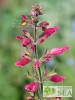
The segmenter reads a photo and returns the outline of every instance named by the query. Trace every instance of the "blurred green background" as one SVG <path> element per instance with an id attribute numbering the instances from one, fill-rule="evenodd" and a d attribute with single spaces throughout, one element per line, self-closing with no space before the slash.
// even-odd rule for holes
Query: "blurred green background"
<path id="1" fill-rule="evenodd" d="M 20 68 L 16 67 L 15 64 L 16 60 L 20 60 L 24 50 L 21 44 L 22 43 L 17 40 L 16 39 L 16 35 L 22 35 L 21 29 L 24 27 L 20 27 L 21 15 L 21 14 L 25 14 L 28 16 L 31 9 L 31 5 L 38 4 L 43 5 L 43 11 L 46 13 L 42 16 L 40 16 L 40 22 L 45 21 L 51 22 L 50 23 L 50 27 L 52 27 L 56 25 L 58 25 L 60 26 L 60 30 L 54 35 L 48 39 L 42 44 L 41 43 L 38 47 L 38 51 L 40 57 L 41 56 L 43 51 L 47 48 L 50 50 L 51 49 L 57 47 L 62 47 L 69 44 L 71 49 L 64 54 L 57 57 L 54 57 L 48 62 L 45 64 L 49 67 L 48 68 L 50 72 L 56 65 L 56 67 L 55 71 L 60 75 L 64 75 L 67 77 L 66 81 L 63 82 L 65 83 L 57 84 L 59 83 L 45 82 L 44 86 L 45 85 L 57 85 L 72 86 L 73 88 L 73 97 L 63 98 L 63 100 L 75 100 L 75 0 L 0 0 L 0 100 L 26 100 L 27 94 L 24 89 L 25 84 L 29 84 L 28 83 L 33 80 L 30 80 L 24 77 L 27 73 L 27 69 L 31 69 L 32 64 L 28 64 L 26 67 Z M 25 27 L 25 29 L 27 29 L 33 36 L 33 29 L 32 29 Z M 38 34 L 41 34 L 41 31 L 39 31 Z M 43 69 L 43 66 L 41 66 L 41 69 Z"/>

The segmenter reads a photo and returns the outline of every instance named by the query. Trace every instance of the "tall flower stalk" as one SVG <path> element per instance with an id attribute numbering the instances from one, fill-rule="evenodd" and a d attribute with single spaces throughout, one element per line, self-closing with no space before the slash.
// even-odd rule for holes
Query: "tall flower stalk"
<path id="1" fill-rule="evenodd" d="M 38 5 L 34 5 L 33 8 L 30 13 L 31 18 L 29 18 L 25 15 L 23 13 L 22 17 L 23 21 L 22 19 L 21 25 L 31 27 L 29 28 L 33 27 L 34 31 L 34 37 L 30 36 L 32 35 L 24 29 L 21 31 L 24 33 L 25 37 L 21 36 L 18 36 L 16 37 L 17 39 L 22 41 L 22 46 L 25 47 L 25 52 L 22 56 L 22 59 L 18 61 L 16 61 L 15 65 L 19 67 L 21 67 L 25 66 L 29 63 L 33 62 L 34 64 L 32 68 L 32 69 L 31 73 L 28 69 L 28 75 L 26 76 L 31 77 L 35 80 L 29 84 L 28 83 L 25 87 L 25 90 L 29 93 L 29 97 L 28 95 L 27 100 L 56 100 L 61 100 L 61 97 L 51 98 L 46 98 L 44 99 L 43 96 L 43 85 L 44 81 L 51 80 L 49 81 L 56 82 L 61 82 L 59 83 L 64 82 L 62 81 L 66 79 L 66 76 L 60 76 L 53 70 L 55 69 L 53 69 L 50 74 L 50 71 L 48 74 L 48 70 L 46 66 L 45 65 L 44 70 L 42 73 L 41 68 L 41 63 L 49 61 L 53 56 L 57 56 L 63 53 L 70 48 L 69 46 L 65 46 L 61 48 L 62 47 L 54 48 L 53 49 L 49 51 L 46 49 L 42 56 L 39 59 L 38 57 L 37 46 L 39 44 L 45 42 L 45 40 L 51 36 L 51 35 L 56 33 L 56 32 L 59 28 L 59 26 L 56 26 L 52 28 L 46 28 L 49 26 L 49 22 L 46 21 L 39 23 L 39 16 L 44 14 L 43 10 L 42 12 L 42 7 Z M 42 30 L 42 34 L 40 34 L 37 38 L 37 32 L 38 30 Z M 34 69 L 36 68 L 37 70 Z"/>

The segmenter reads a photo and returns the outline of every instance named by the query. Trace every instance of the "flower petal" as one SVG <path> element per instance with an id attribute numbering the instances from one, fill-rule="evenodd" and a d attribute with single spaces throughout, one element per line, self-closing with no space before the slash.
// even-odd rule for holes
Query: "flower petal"
<path id="1" fill-rule="evenodd" d="M 50 55 L 56 56 L 63 53 L 71 47 L 68 46 L 66 46 L 62 48 L 55 48 L 50 51 Z"/>
<path id="2" fill-rule="evenodd" d="M 27 39 L 23 39 L 22 44 L 24 47 L 27 47 L 31 42 L 30 38 L 25 38 Z"/>
<path id="3" fill-rule="evenodd" d="M 37 59 L 34 64 L 35 69 L 36 68 L 40 67 L 40 61 Z"/>
<path id="4" fill-rule="evenodd" d="M 66 76 L 63 76 L 55 75 L 53 76 L 52 76 L 50 80 L 53 82 L 59 82 L 60 83 L 64 81 L 62 80 L 66 80 Z"/>
<path id="5" fill-rule="evenodd" d="M 19 35 L 15 37 L 19 40 L 23 40 L 24 38 L 25 37 Z"/>
<path id="6" fill-rule="evenodd" d="M 26 16 L 27 15 L 22 14 L 22 17 L 25 21 L 30 22 L 32 21 Z"/>
<path id="7" fill-rule="evenodd" d="M 24 66 L 30 62 L 30 60 L 26 58 L 22 58 L 22 60 L 18 61 L 16 61 L 15 65 L 19 67 L 23 67 Z"/>

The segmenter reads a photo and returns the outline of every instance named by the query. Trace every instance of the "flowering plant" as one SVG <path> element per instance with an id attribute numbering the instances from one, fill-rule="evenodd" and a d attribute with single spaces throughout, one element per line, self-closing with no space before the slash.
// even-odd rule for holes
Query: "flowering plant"
<path id="1" fill-rule="evenodd" d="M 46 66 L 45 65 L 45 69 L 42 74 L 41 69 L 41 64 L 42 62 L 46 62 L 50 60 L 53 56 L 57 56 L 63 53 L 70 48 L 69 46 L 65 46 L 61 48 L 62 47 L 57 48 L 53 48 L 53 49 L 49 51 L 46 49 L 42 56 L 39 58 L 38 59 L 37 46 L 39 44 L 45 42 L 45 40 L 51 36 L 51 35 L 56 33 L 56 32 L 59 28 L 59 26 L 55 26 L 52 28 L 48 28 L 49 24 L 50 23 L 46 21 L 39 23 L 38 24 L 39 20 L 39 16 L 44 14 L 43 10 L 42 12 L 42 7 L 38 6 L 40 5 L 36 5 L 34 6 L 33 7 L 33 8 L 30 13 L 31 19 L 27 17 L 27 16 L 23 14 L 22 17 L 23 21 L 22 19 L 21 25 L 31 27 L 35 28 L 34 29 L 34 37 L 30 36 L 32 35 L 24 29 L 21 31 L 24 33 L 25 37 L 21 36 L 18 36 L 16 37 L 17 39 L 22 41 L 22 46 L 25 47 L 25 52 L 22 56 L 22 59 L 18 61 L 16 61 L 15 65 L 19 67 L 21 67 L 25 66 L 30 63 L 33 62 L 34 64 L 32 68 L 32 72 L 33 74 L 30 73 L 30 71 L 28 71 L 28 75 L 27 76 L 33 77 L 34 81 L 29 84 L 25 86 L 25 90 L 29 93 L 29 97 L 28 95 L 27 100 L 44 100 L 43 95 L 43 85 L 44 81 L 51 80 L 49 81 L 56 82 L 60 82 L 60 83 L 64 81 L 66 78 L 66 76 L 59 76 L 53 69 L 51 73 L 48 73 L 48 70 Z M 45 100 L 61 100 L 61 97 L 57 97 L 55 98 L 45 98 Z M 41 35 L 37 37 L 37 32 L 38 30 L 42 30 L 42 34 Z M 36 68 L 37 70 L 34 69 Z"/>

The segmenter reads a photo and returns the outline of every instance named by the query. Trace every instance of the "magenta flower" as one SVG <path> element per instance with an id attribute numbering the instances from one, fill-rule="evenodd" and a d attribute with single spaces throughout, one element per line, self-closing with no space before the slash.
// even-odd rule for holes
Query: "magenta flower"
<path id="1" fill-rule="evenodd" d="M 68 46 L 66 46 L 62 48 L 55 48 L 50 51 L 50 55 L 56 56 L 63 53 L 71 47 Z"/>
<path id="2" fill-rule="evenodd" d="M 26 39 L 22 36 L 18 36 L 20 35 L 16 36 L 17 39 L 23 41 L 21 40 Z"/>
<path id="3" fill-rule="evenodd" d="M 46 37 L 44 35 L 41 39 L 40 37 L 39 43 L 43 43 L 45 41 Z"/>
<path id="4" fill-rule="evenodd" d="M 29 38 L 27 38 L 20 36 L 15 37 L 23 42 L 22 43 L 23 47 L 27 47 L 30 43 L 31 45 L 31 39 Z"/>
<path id="5" fill-rule="evenodd" d="M 29 33 L 24 29 L 22 29 L 22 31 L 25 35 L 26 37 L 30 38 L 33 43 L 34 40 L 30 34 L 31 33 Z"/>
<path id="6" fill-rule="evenodd" d="M 35 69 L 36 68 L 40 67 L 40 61 L 37 59 L 34 64 Z"/>
<path id="7" fill-rule="evenodd" d="M 50 80 L 53 82 L 59 82 L 60 83 L 64 81 L 62 80 L 66 80 L 66 76 L 63 76 L 55 75 L 53 76 L 52 76 Z"/>
<path id="8" fill-rule="evenodd" d="M 48 61 L 53 57 L 49 55 L 46 59 L 46 61 Z"/>
<path id="9" fill-rule="evenodd" d="M 45 27 L 49 26 L 49 22 L 45 21 L 39 24 L 40 27 Z"/>
<path id="10" fill-rule="evenodd" d="M 19 67 L 22 67 L 29 63 L 31 61 L 27 58 L 23 57 L 22 58 L 20 61 L 16 61 L 15 65 Z"/>
<path id="11" fill-rule="evenodd" d="M 25 29 L 22 29 L 22 31 L 27 37 L 27 33 L 29 36 L 30 34 L 29 35 Z"/>
<path id="12" fill-rule="evenodd" d="M 49 28 L 45 30 L 43 34 L 47 36 L 45 37 L 48 37 L 55 33 L 59 28 L 59 26 L 55 26 L 54 28 Z"/>
<path id="13" fill-rule="evenodd" d="M 39 84 L 38 82 L 31 82 L 31 83 L 25 86 L 26 91 L 30 92 L 34 92 L 37 91 Z"/>
<path id="14" fill-rule="evenodd" d="M 39 37 L 39 41 L 37 42 L 41 43 L 45 41 L 45 39 L 49 38 L 52 34 L 56 33 L 56 32 L 59 28 L 59 26 L 55 26 L 54 28 L 49 28 L 44 31 Z"/>
<path id="15" fill-rule="evenodd" d="M 31 21 L 26 15 L 22 14 L 22 17 L 25 21 L 30 23 Z"/>
<path id="16" fill-rule="evenodd" d="M 22 44 L 25 48 L 26 47 L 30 44 L 31 44 L 31 42 L 30 38 L 25 38 L 27 39 L 23 39 Z"/>

